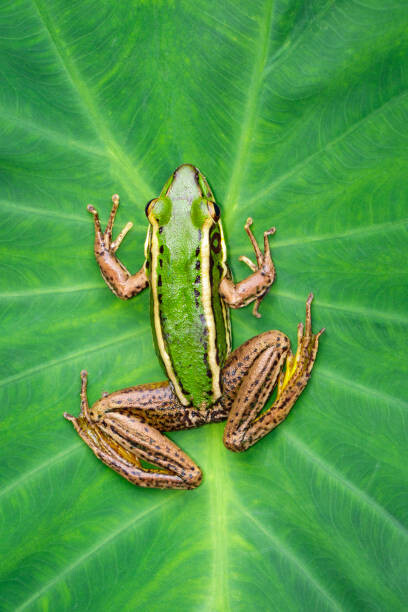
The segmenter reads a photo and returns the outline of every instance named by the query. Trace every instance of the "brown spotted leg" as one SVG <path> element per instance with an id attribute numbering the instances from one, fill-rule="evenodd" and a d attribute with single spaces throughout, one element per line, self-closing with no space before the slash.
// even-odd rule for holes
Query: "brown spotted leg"
<path id="1" fill-rule="evenodd" d="M 102 231 L 98 213 L 92 205 L 87 206 L 88 211 L 93 215 L 94 220 L 95 232 L 94 253 L 102 275 L 109 288 L 119 297 L 126 300 L 136 295 L 148 286 L 148 281 L 144 266 L 135 274 L 131 275 L 124 265 L 120 261 L 116 256 L 116 252 L 124 238 L 132 226 L 132 222 L 128 222 L 116 239 L 112 242 L 112 232 L 115 218 L 119 203 L 119 196 L 116 194 L 112 196 L 113 204 L 105 232 Z"/>
<path id="2" fill-rule="evenodd" d="M 167 382 L 133 387 L 105 395 L 90 408 L 88 404 L 86 391 L 87 383 L 87 374 L 84 370 L 81 374 L 82 383 L 81 394 L 81 412 L 78 418 L 65 413 L 65 418 L 72 422 L 79 435 L 101 461 L 135 485 L 146 487 L 181 489 L 192 489 L 200 484 L 202 477 L 199 467 L 172 441 L 161 433 L 160 429 L 181 429 L 203 425 L 206 416 L 181 405 Z M 158 467 L 144 467 L 141 460 Z"/>
<path id="3" fill-rule="evenodd" d="M 260 319 L 261 315 L 258 311 L 259 305 L 268 292 L 275 279 L 275 269 L 270 253 L 269 236 L 275 233 L 274 227 L 264 232 L 264 252 L 263 255 L 250 228 L 252 224 L 252 219 L 248 218 L 245 226 L 245 230 L 250 240 L 255 252 L 257 264 L 254 264 L 247 256 L 240 256 L 239 259 L 248 265 L 253 272 L 249 277 L 236 284 L 230 279 L 226 277 L 221 281 L 219 291 L 221 298 L 232 308 L 242 308 L 255 300 L 253 311 L 253 315 Z"/>
<path id="4" fill-rule="evenodd" d="M 237 452 L 245 450 L 254 444 L 282 422 L 286 417 L 309 380 L 318 349 L 318 340 L 324 329 L 316 334 L 312 334 L 311 317 L 311 304 L 313 297 L 311 293 L 306 303 L 306 318 L 305 329 L 301 322 L 298 327 L 298 345 L 296 354 L 292 356 L 288 338 L 280 332 L 266 332 L 246 343 L 233 352 L 224 369 L 224 386 L 226 393 L 222 401 L 229 410 L 229 414 L 224 434 L 224 443 L 230 449 Z M 277 397 L 271 406 L 263 413 L 262 409 L 277 384 Z M 238 379 L 242 381 L 238 388 L 234 388 L 234 381 Z"/>

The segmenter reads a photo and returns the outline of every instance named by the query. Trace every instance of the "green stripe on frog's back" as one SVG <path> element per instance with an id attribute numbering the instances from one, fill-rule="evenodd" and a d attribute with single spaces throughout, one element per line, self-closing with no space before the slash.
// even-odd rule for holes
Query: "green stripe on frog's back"
<path id="1" fill-rule="evenodd" d="M 224 274 L 225 256 L 225 245 L 221 243 L 221 232 L 209 215 L 200 228 L 191 219 L 191 202 L 179 200 L 172 210 L 170 217 L 163 226 L 153 219 L 150 261 L 151 307 L 156 346 L 166 371 L 181 402 L 203 408 L 208 407 L 221 396 L 220 373 L 229 349 L 228 340 L 228 320 L 218 291 L 219 283 Z M 217 232 L 220 237 L 220 243 L 214 237 Z"/>
<path id="2" fill-rule="evenodd" d="M 153 336 L 157 353 L 160 359 L 169 379 L 173 384 L 175 391 L 181 402 L 185 405 L 189 405 L 189 402 L 179 384 L 171 362 L 166 338 L 163 332 L 163 314 L 161 310 L 162 296 L 162 276 L 161 271 L 164 259 L 162 252 L 162 246 L 159 240 L 159 236 L 161 228 L 156 220 L 151 220 L 152 225 L 146 241 L 147 244 L 150 236 L 150 249 L 146 264 L 150 271 L 149 275 L 150 279 L 151 297 L 151 313 Z"/>

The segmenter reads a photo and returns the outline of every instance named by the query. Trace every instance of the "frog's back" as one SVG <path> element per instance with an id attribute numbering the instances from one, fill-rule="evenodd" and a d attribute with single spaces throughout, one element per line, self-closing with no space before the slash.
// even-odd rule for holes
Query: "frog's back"
<path id="1" fill-rule="evenodd" d="M 208 213 L 208 202 L 193 191 L 191 195 L 188 190 L 179 188 L 178 192 L 173 189 L 167 202 L 161 197 L 155 205 L 156 218 L 149 217 L 151 224 L 148 237 L 147 256 L 151 290 L 151 307 L 152 327 L 157 351 L 160 356 L 166 372 L 179 398 L 184 404 L 203 409 L 214 403 L 221 395 L 221 369 L 230 350 L 230 329 L 228 309 L 218 294 L 219 285 L 226 272 L 226 254 L 221 222 Z M 173 176 L 185 167 L 181 166 Z"/>

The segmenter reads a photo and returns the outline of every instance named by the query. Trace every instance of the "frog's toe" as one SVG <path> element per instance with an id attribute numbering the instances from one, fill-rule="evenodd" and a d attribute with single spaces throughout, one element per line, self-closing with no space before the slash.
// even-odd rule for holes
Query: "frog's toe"
<path id="1" fill-rule="evenodd" d="M 76 421 L 76 417 L 66 412 L 64 412 L 63 415 L 63 417 L 69 421 L 73 422 Z"/>

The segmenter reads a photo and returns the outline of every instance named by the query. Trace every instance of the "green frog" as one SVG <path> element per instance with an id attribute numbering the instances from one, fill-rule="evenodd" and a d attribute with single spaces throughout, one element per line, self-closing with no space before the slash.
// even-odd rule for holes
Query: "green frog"
<path id="1" fill-rule="evenodd" d="M 81 409 L 79 417 L 63 414 L 98 458 L 133 484 L 144 487 L 193 489 L 202 481 L 202 472 L 196 463 L 163 433 L 226 420 L 223 440 L 226 447 L 237 453 L 249 448 L 283 421 L 308 382 L 318 349 L 318 340 L 324 329 L 316 334 L 312 333 L 311 314 L 312 293 L 307 297 L 305 322 L 298 325 L 296 354 L 292 353 L 288 337 L 280 331 L 264 331 L 232 351 L 229 309 L 243 307 L 254 301 L 253 314 L 259 317 L 258 307 L 274 282 L 275 270 L 270 251 L 269 238 L 276 228 L 265 230 L 262 253 L 251 230 L 252 219 L 246 221 L 245 230 L 254 249 L 256 264 L 243 255 L 240 259 L 252 269 L 249 277 L 234 284 L 227 263 L 227 255 L 219 209 L 206 179 L 194 165 L 183 164 L 173 172 L 158 197 L 147 204 L 146 215 L 149 223 L 145 245 L 145 262 L 137 274 L 131 274 L 116 256 L 117 249 L 133 224 L 128 223 L 116 239 L 112 240 L 113 225 L 119 202 L 119 195 L 112 196 L 113 205 L 106 229 L 102 231 L 98 213 L 91 204 L 87 209 L 93 216 L 95 231 L 94 253 L 102 275 L 109 288 L 121 299 L 128 300 L 150 286 L 151 322 L 156 350 L 167 377 L 166 381 L 133 386 L 111 393 L 106 393 L 90 408 L 87 399 L 87 371 L 81 371 Z M 276 398 L 268 408 L 263 408 L 276 387 Z"/>

